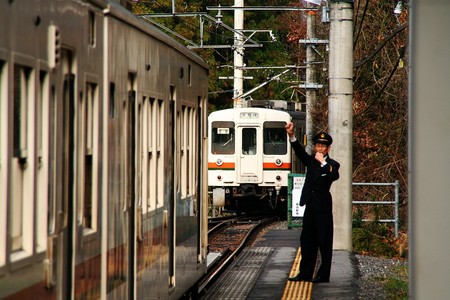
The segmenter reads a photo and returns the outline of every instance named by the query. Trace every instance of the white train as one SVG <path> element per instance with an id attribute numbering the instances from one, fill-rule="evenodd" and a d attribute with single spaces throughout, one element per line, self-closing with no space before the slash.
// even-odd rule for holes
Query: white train
<path id="1" fill-rule="evenodd" d="M 207 166 L 200 157 L 207 156 L 206 132 L 207 116 L 208 66 L 196 55 L 127 11 L 118 1 L 94 0 L 9 0 L 0 3 L 0 299 L 179 299 L 206 273 L 207 239 L 207 188 Z"/>
<path id="2" fill-rule="evenodd" d="M 285 212 L 287 199 L 288 174 L 301 172 L 301 166 L 293 154 L 285 130 L 285 125 L 291 121 L 296 123 L 298 137 L 303 136 L 305 129 L 305 113 L 290 109 L 285 110 L 257 107 L 244 107 L 212 112 L 208 117 L 209 131 L 208 176 L 208 184 L 214 207 L 223 207 L 227 210 L 241 212 L 246 211 L 273 210 Z M 274 101 L 253 101 L 253 105 L 266 106 Z"/>

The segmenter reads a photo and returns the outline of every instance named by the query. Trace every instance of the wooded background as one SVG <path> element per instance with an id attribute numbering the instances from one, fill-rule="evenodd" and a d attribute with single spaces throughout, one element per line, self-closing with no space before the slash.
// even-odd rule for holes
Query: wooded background
<path id="1" fill-rule="evenodd" d="M 388 0 L 354 0 L 354 83 L 353 106 L 353 182 L 369 182 L 384 183 L 400 181 L 400 230 L 406 232 L 408 206 L 408 121 L 408 1 L 404 0 L 401 13 L 393 14 L 398 1 Z M 306 37 L 306 12 L 270 10 L 272 11 L 247 11 L 244 15 L 244 29 L 261 30 L 271 30 L 276 39 L 274 43 L 267 33 L 257 33 L 251 38 L 263 44 L 262 48 L 246 48 L 244 52 L 244 63 L 249 67 L 304 65 L 306 60 L 306 47 L 298 42 Z M 210 66 L 209 89 L 210 111 L 233 107 L 233 80 L 220 80 L 218 76 L 233 76 L 233 51 L 229 49 L 218 49 L 207 48 L 195 50 Z M 276 81 L 273 81 L 251 94 L 252 99 L 279 99 L 305 103 L 305 91 L 297 87 L 305 80 L 305 69 L 294 69 Z M 325 45 L 318 45 L 317 83 L 325 86 L 317 92 L 317 105 L 313 108 L 314 123 L 317 130 L 327 130 L 328 125 L 328 73 L 328 53 Z M 157 20 L 179 34 L 198 43 L 200 36 L 198 17 L 188 18 L 172 17 Z M 207 11 L 206 7 L 220 6 L 233 6 L 235 1 L 199 0 L 180 1 L 176 0 L 176 12 L 206 12 L 215 18 L 217 11 Z M 205 22 L 204 45 L 233 44 L 234 38 L 233 33 L 212 22 Z M 157 13 L 172 13 L 172 1 L 164 0 L 156 1 L 129 1 L 129 8 L 134 14 Z M 244 72 L 244 76 L 253 76 L 253 80 L 244 80 L 244 92 L 260 84 L 275 75 L 282 73 L 280 69 L 263 68 L 258 70 L 249 70 Z M 376 200 L 382 198 L 393 199 L 392 189 L 353 189 L 353 199 L 364 200 Z M 268 0 L 263 2 L 255 0 L 245 0 L 245 6 L 287 6 L 306 7 L 306 1 Z M 316 15 L 316 36 L 320 39 L 328 39 L 329 23 L 322 23 L 320 11 Z M 222 11 L 222 21 L 233 28 L 233 11 Z M 368 213 L 379 215 L 384 211 L 378 211 Z"/>

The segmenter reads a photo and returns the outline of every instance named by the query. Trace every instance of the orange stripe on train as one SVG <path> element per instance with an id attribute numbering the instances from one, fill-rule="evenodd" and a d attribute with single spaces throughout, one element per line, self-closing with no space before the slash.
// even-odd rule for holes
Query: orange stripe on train
<path id="1" fill-rule="evenodd" d="M 214 162 L 208 162 L 208 169 L 235 169 L 235 163 L 233 162 L 224 162 L 219 166 Z"/>
<path id="2" fill-rule="evenodd" d="M 263 168 L 266 169 L 275 169 L 290 170 L 291 168 L 291 163 L 283 163 L 279 166 L 278 166 L 274 163 L 269 163 L 265 162 L 267 163 L 263 163 Z"/>
<path id="3" fill-rule="evenodd" d="M 283 163 L 279 166 L 278 166 L 274 163 L 263 163 L 263 169 L 273 169 L 290 170 L 291 168 L 291 163 Z M 219 166 L 214 162 L 209 162 L 208 164 L 208 168 L 211 169 L 235 169 L 235 164 L 234 162 L 222 163 L 223 164 Z"/>

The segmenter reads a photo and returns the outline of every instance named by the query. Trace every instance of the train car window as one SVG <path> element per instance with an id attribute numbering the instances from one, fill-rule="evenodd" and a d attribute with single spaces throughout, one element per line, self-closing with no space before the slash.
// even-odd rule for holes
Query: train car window
<path id="1" fill-rule="evenodd" d="M 190 134 L 192 131 L 192 129 L 190 120 L 190 116 L 191 108 L 189 107 L 188 106 L 185 112 L 185 132 L 186 136 L 185 141 L 185 167 L 186 167 L 185 171 L 186 175 L 185 179 L 186 191 L 186 196 L 189 195 L 189 190 L 190 170 Z"/>
<path id="2" fill-rule="evenodd" d="M 235 126 L 234 122 L 227 121 L 217 121 L 212 123 L 211 151 L 212 154 L 235 154 L 235 132 L 234 128 Z"/>
<path id="3" fill-rule="evenodd" d="M 51 90 L 49 108 L 49 184 L 50 188 L 49 192 L 48 203 L 48 233 L 53 235 L 56 231 L 56 219 L 57 211 L 56 198 L 57 200 L 56 191 L 57 187 L 56 182 L 57 179 L 55 175 L 56 166 L 57 140 L 57 128 L 58 124 L 57 119 L 58 115 L 57 110 L 57 98 L 56 94 L 57 92 L 55 86 L 51 86 Z"/>
<path id="4" fill-rule="evenodd" d="M 115 117 L 115 84 L 112 82 L 111 81 L 109 88 L 109 115 L 110 119 L 114 119 Z"/>
<path id="5" fill-rule="evenodd" d="M 7 147 L 7 134 L 3 134 L 6 132 L 6 117 L 5 117 L 7 109 L 6 110 L 7 102 L 7 86 L 8 84 L 6 78 L 7 78 L 6 74 L 7 68 L 5 67 L 6 63 L 0 60 L 0 267 L 5 265 L 6 257 L 6 219 L 6 206 L 7 208 L 6 200 L 6 189 L 7 181 L 6 166 L 5 168 L 6 162 L 5 151 Z"/>
<path id="6" fill-rule="evenodd" d="M 191 83 L 192 69 L 190 63 L 188 66 L 188 84 L 190 87 Z"/>
<path id="7" fill-rule="evenodd" d="M 187 124 L 187 107 L 183 105 L 182 110 L 180 116 L 180 145 L 181 149 L 180 166 L 180 180 L 181 198 L 185 198 L 187 194 L 187 182 L 188 178 L 187 173 L 187 139 L 188 139 L 187 135 L 188 131 Z"/>
<path id="8" fill-rule="evenodd" d="M 286 122 L 265 122 L 264 125 L 263 141 L 264 143 L 264 155 L 283 155 L 287 154 L 287 145 L 288 147 L 286 131 L 284 127 L 286 124 Z"/>
<path id="9" fill-rule="evenodd" d="M 83 215 L 82 223 L 84 228 L 94 230 L 97 228 L 96 220 L 97 212 L 97 185 L 95 184 L 97 176 L 96 158 L 96 148 L 98 133 L 98 96 L 97 85 L 94 83 L 86 83 L 86 99 L 84 105 L 84 133 L 85 131 L 84 143 L 85 147 L 84 152 L 84 191 L 83 208 L 82 217 Z"/>
<path id="10" fill-rule="evenodd" d="M 44 97 L 43 95 L 45 87 L 42 85 L 44 84 L 46 75 L 44 71 L 40 73 L 39 84 L 39 89 L 36 94 L 37 98 L 36 99 L 36 129 L 35 127 L 36 135 L 36 146 L 38 161 L 42 161 L 42 153 L 43 123 L 42 125 L 43 119 L 42 121 L 43 115 L 43 105 Z M 38 167 L 39 169 L 39 164 Z"/>
<path id="11" fill-rule="evenodd" d="M 164 181 L 166 177 L 164 166 L 165 153 L 160 149 L 164 149 L 163 138 L 165 135 L 165 123 L 164 112 L 165 108 L 164 105 L 164 101 L 159 99 L 158 101 L 157 114 L 157 124 L 156 128 L 157 132 L 157 166 L 156 177 L 158 181 L 157 188 L 157 208 L 164 207 L 164 188 L 165 184 Z"/>
<path id="12" fill-rule="evenodd" d="M 148 194 L 148 178 L 149 170 L 148 172 L 149 162 L 149 158 L 148 154 L 149 144 L 148 138 L 149 136 L 148 131 L 150 130 L 149 117 L 149 106 L 150 104 L 145 95 L 142 98 L 142 109 L 141 107 L 142 113 L 141 121 L 142 123 L 141 154 L 142 159 L 141 166 L 142 172 L 141 170 L 142 175 L 141 184 L 141 197 L 139 207 L 142 211 L 142 213 L 146 213 Z"/>
<path id="13" fill-rule="evenodd" d="M 195 111 L 197 111 L 193 108 L 190 108 L 189 113 L 190 126 L 189 135 L 189 143 L 188 147 L 189 155 L 189 176 L 188 180 L 190 180 L 190 182 L 188 182 L 188 194 L 192 195 L 196 193 L 195 192 L 193 188 L 195 185 L 195 160 L 196 158 L 194 154 L 197 151 L 195 141 L 195 134 L 198 132 L 196 126 L 197 122 L 196 121 L 196 115 Z"/>
<path id="14" fill-rule="evenodd" d="M 39 78 L 39 88 L 36 101 L 36 142 L 37 152 L 36 189 L 36 206 L 36 216 L 37 220 L 36 225 L 36 252 L 44 251 L 47 247 L 47 206 L 49 179 L 49 95 L 49 84 L 48 73 L 41 71 Z"/>
<path id="15" fill-rule="evenodd" d="M 180 72 L 179 73 L 180 79 L 183 79 L 184 77 L 184 67 L 180 67 Z"/>
<path id="16" fill-rule="evenodd" d="M 95 13 L 91 11 L 89 11 L 89 15 L 88 22 L 89 22 L 88 27 L 89 32 L 88 33 L 88 42 L 91 47 L 95 47 L 96 43 L 96 30 Z"/>
<path id="17" fill-rule="evenodd" d="M 207 98 L 202 99 L 199 95 L 198 99 L 199 107 L 199 115 L 198 113 L 199 119 L 199 127 L 200 129 L 199 134 L 199 138 L 206 139 L 208 138 L 208 120 L 207 109 L 204 108 L 207 107 L 206 101 L 207 103 Z"/>
<path id="18" fill-rule="evenodd" d="M 256 155 L 257 153 L 257 132 L 256 128 L 243 128 L 242 131 L 242 154 L 247 155 Z"/>
<path id="19" fill-rule="evenodd" d="M 155 136 L 154 131 L 154 118 L 155 98 L 149 98 L 147 107 L 147 115 L 148 113 L 147 122 L 148 129 L 147 132 L 147 137 L 148 143 L 147 141 L 149 156 L 151 157 L 153 154 L 154 149 L 153 151 L 154 144 L 153 137 Z"/>
<path id="20" fill-rule="evenodd" d="M 155 210 L 156 206 L 156 196 L 157 198 L 156 189 L 156 176 L 157 172 L 156 171 L 157 165 L 156 163 L 157 157 L 155 149 L 156 139 L 158 127 L 157 124 L 158 104 L 155 98 L 151 98 L 149 105 L 150 106 L 149 111 L 149 124 L 148 129 L 149 138 L 148 136 L 149 144 L 149 159 L 148 190 L 149 188 L 148 195 L 149 199 L 147 203 L 149 211 Z"/>
<path id="21" fill-rule="evenodd" d="M 14 65 L 14 100 L 13 107 L 14 115 L 13 113 L 14 149 L 14 157 L 21 159 L 25 159 L 27 155 L 27 117 L 28 101 L 30 90 L 29 82 L 31 70 L 29 68 L 18 65 Z"/>
<path id="22" fill-rule="evenodd" d="M 32 100 L 34 97 L 34 76 L 31 68 L 15 64 L 13 78 L 13 128 L 13 160 L 11 164 L 11 196 L 10 210 L 11 219 L 10 229 L 12 260 L 23 258 L 25 256 L 31 255 L 33 246 L 33 222 L 34 210 L 25 208 L 33 207 L 33 172 L 34 168 L 33 149 L 27 147 L 32 145 L 31 140 L 34 135 L 29 134 L 35 125 L 27 122 L 27 120 L 33 119 L 34 111 L 34 103 Z M 16 251 L 19 255 L 14 255 Z"/>

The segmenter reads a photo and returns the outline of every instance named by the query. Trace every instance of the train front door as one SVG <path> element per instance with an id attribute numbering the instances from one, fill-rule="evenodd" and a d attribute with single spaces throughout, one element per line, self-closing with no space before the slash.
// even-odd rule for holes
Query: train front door
<path id="1" fill-rule="evenodd" d="M 254 127 L 237 126 L 237 136 L 240 137 L 237 142 L 237 148 L 236 152 L 237 162 L 236 170 L 237 174 L 237 181 L 242 184 L 249 183 L 260 183 L 262 178 L 262 173 L 263 169 L 262 162 L 262 144 L 260 140 L 261 132 L 262 129 L 258 126 Z"/>

